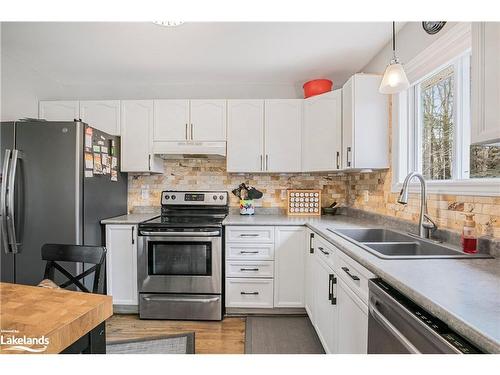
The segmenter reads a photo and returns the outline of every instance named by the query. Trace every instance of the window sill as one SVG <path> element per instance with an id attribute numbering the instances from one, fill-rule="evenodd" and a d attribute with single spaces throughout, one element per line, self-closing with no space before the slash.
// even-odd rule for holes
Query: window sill
<path id="1" fill-rule="evenodd" d="M 450 180 L 442 181 L 427 181 L 427 192 L 431 194 L 444 194 L 463 195 L 486 196 L 500 196 L 500 178 L 485 178 L 483 179 Z M 420 185 L 417 181 L 410 183 L 410 192 L 420 192 Z M 399 192 L 402 187 L 402 182 L 392 184 L 392 192 Z"/>

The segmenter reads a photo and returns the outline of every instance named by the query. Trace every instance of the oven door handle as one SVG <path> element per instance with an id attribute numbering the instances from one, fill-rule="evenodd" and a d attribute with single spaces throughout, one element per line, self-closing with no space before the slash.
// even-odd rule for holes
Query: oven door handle
<path id="1" fill-rule="evenodd" d="M 158 232 L 144 231 L 140 231 L 141 235 L 148 236 L 174 237 L 211 237 L 220 235 L 220 231 L 198 232 Z"/>
<path id="2" fill-rule="evenodd" d="M 198 299 L 196 298 L 186 298 L 174 297 L 162 296 L 158 296 L 156 297 L 144 297 L 142 298 L 146 301 L 158 301 L 179 302 L 200 303 L 208 303 L 217 302 L 220 298 L 221 297 L 203 298 Z"/>
<path id="3" fill-rule="evenodd" d="M 371 316 L 378 322 L 387 330 L 392 333 L 395 338 L 412 354 L 421 354 L 419 350 L 388 320 L 376 307 L 372 302 L 369 302 L 369 311 Z"/>

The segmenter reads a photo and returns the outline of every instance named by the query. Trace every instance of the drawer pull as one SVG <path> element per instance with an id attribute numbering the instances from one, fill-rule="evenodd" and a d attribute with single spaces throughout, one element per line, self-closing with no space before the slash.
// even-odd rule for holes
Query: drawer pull
<path id="1" fill-rule="evenodd" d="M 259 268 L 240 268 L 240 271 L 259 271 Z"/>
<path id="2" fill-rule="evenodd" d="M 346 267 L 341 267 L 341 269 L 351 277 L 351 279 L 358 281 L 360 280 L 358 276 L 351 274 L 349 269 Z"/>
<path id="3" fill-rule="evenodd" d="M 330 253 L 326 251 L 325 251 L 323 247 L 318 247 L 319 250 L 324 254 L 328 256 Z"/>
<path id="4" fill-rule="evenodd" d="M 258 251 L 248 251 L 242 250 L 241 249 L 240 254 L 257 254 L 260 252 Z"/>
<path id="5" fill-rule="evenodd" d="M 247 234 L 240 234 L 239 237 L 257 237 L 260 235 L 257 233 L 251 233 Z"/>
<path id="6" fill-rule="evenodd" d="M 259 292 L 243 292 L 243 291 L 239 294 L 244 295 L 259 295 Z"/>
<path id="7" fill-rule="evenodd" d="M 333 274 L 329 274 L 329 300 L 330 300 L 332 305 L 336 305 L 336 298 L 334 295 L 333 289 L 334 289 L 333 285 L 337 283 L 337 280 Z"/>

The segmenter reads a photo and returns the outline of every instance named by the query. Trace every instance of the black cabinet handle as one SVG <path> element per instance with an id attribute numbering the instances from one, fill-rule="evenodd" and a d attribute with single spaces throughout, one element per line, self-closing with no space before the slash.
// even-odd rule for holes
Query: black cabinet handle
<path id="1" fill-rule="evenodd" d="M 260 293 L 258 292 L 242 292 L 239 294 L 244 295 L 257 295 Z"/>
<path id="2" fill-rule="evenodd" d="M 131 233 L 131 243 L 134 244 L 135 244 L 135 235 L 134 237 L 135 226 L 132 226 Z"/>
<path id="3" fill-rule="evenodd" d="M 240 237 L 258 237 L 259 235 L 260 234 L 254 233 L 247 234 L 243 233 L 244 234 L 240 234 Z"/>
<path id="4" fill-rule="evenodd" d="M 351 165 L 351 161 L 349 159 L 349 155 L 351 151 L 351 147 L 347 147 L 346 158 L 347 167 L 350 167 Z"/>
<path id="5" fill-rule="evenodd" d="M 360 280 L 358 276 L 351 274 L 349 269 L 346 267 L 341 267 L 342 270 L 348 274 L 351 278 L 352 279 L 358 281 Z"/>
<path id="6" fill-rule="evenodd" d="M 318 247 L 319 250 L 324 254 L 328 256 L 330 253 L 324 250 L 322 247 Z"/>
<path id="7" fill-rule="evenodd" d="M 334 275 L 333 274 L 329 274 L 329 300 L 330 300 L 332 305 L 335 305 L 336 303 L 336 298 L 333 293 L 333 285 L 336 284 L 337 281 Z"/>
<path id="8" fill-rule="evenodd" d="M 240 271 L 259 271 L 259 268 L 240 268 Z"/>
<path id="9" fill-rule="evenodd" d="M 314 233 L 310 233 L 310 253 L 313 254 L 314 252 L 313 241 L 314 237 Z"/>
<path id="10" fill-rule="evenodd" d="M 340 169 L 340 153 L 338 150 L 336 153 L 336 157 L 337 169 Z"/>
<path id="11" fill-rule="evenodd" d="M 241 249 L 240 254 L 258 254 L 258 251 L 246 251 L 242 250 Z"/>

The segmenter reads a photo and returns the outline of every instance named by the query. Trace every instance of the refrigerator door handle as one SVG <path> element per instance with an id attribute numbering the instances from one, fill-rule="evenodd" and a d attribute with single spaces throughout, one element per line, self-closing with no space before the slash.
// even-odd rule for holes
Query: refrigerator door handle
<path id="1" fill-rule="evenodd" d="M 6 199 L 8 179 L 9 163 L 10 163 L 11 151 L 10 149 L 6 149 L 5 152 L 2 169 L 2 183 L 0 191 L 0 210 L 1 220 L 0 227 L 2 239 L 1 244 L 2 248 L 5 253 L 11 253 L 10 249 L 8 235 L 7 227 L 6 206 Z"/>
<path id="2" fill-rule="evenodd" d="M 11 246 L 11 252 L 15 254 L 19 252 L 17 240 L 16 236 L 15 219 L 15 214 L 14 210 L 15 204 L 15 180 L 17 169 L 17 162 L 20 157 L 20 154 L 18 150 L 15 149 L 12 151 L 11 164 L 9 172 L 8 187 L 7 215 L 7 228 L 9 235 L 9 242 Z"/>

